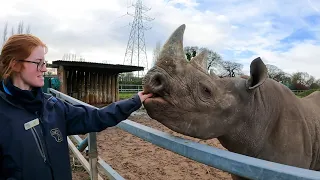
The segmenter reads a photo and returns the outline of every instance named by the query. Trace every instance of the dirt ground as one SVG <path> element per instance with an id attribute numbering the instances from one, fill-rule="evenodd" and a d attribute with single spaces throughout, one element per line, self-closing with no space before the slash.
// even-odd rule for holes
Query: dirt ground
<path id="1" fill-rule="evenodd" d="M 99 156 L 123 177 L 128 180 L 230 180 L 231 178 L 230 174 L 222 171 L 202 164 L 152 144 L 126 132 L 116 127 L 109 128 L 97 134 L 97 140 Z M 187 139 L 199 142 L 199 139 L 192 138 L 181 135 L 170 130 L 149 117 L 143 110 L 140 110 L 133 114 L 128 119 L 159 130 Z M 89 180 L 90 178 L 83 168 L 72 165 L 73 169 L 73 180 Z M 214 139 L 213 140 L 201 141 L 200 142 L 223 149 L 218 140 Z M 75 164 L 80 164 L 79 162 L 75 161 Z"/>

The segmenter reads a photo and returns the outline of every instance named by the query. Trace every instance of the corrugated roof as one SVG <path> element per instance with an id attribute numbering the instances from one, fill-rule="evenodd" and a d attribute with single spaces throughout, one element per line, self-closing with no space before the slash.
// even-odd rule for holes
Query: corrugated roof
<path id="1" fill-rule="evenodd" d="M 65 67 L 66 68 L 81 69 L 86 68 L 104 70 L 104 69 L 106 70 L 113 71 L 118 73 L 125 72 L 140 71 L 144 70 L 144 67 L 137 66 L 133 66 L 117 64 L 112 64 L 100 63 L 92 62 L 74 61 L 56 60 L 57 61 L 53 61 L 51 67 L 56 68 L 58 68 L 60 65 Z"/>

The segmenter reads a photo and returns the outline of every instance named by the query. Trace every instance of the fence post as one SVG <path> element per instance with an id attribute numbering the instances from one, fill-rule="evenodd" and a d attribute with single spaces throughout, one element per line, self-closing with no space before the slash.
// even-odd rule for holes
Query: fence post
<path id="1" fill-rule="evenodd" d="M 89 150 L 88 154 L 89 158 L 90 174 L 90 179 L 93 180 L 98 180 L 98 176 L 97 161 L 97 148 L 96 137 L 96 133 L 94 132 L 90 133 L 89 132 L 88 138 L 88 142 Z"/>

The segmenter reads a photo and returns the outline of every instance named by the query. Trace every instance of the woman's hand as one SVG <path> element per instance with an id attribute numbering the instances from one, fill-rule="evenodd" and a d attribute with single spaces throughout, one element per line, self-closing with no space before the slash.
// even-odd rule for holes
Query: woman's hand
<path id="1" fill-rule="evenodd" d="M 145 92 L 142 91 L 138 92 L 138 94 L 140 98 L 142 104 L 146 99 L 151 97 L 153 94 L 151 93 L 144 94 L 144 93 Z"/>

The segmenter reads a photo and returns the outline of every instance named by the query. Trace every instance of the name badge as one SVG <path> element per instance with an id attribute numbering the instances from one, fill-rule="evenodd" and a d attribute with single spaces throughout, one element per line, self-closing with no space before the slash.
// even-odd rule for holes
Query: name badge
<path id="1" fill-rule="evenodd" d="M 24 124 L 25 131 L 26 130 L 27 130 L 38 125 L 39 125 L 39 119 L 37 118 Z"/>

